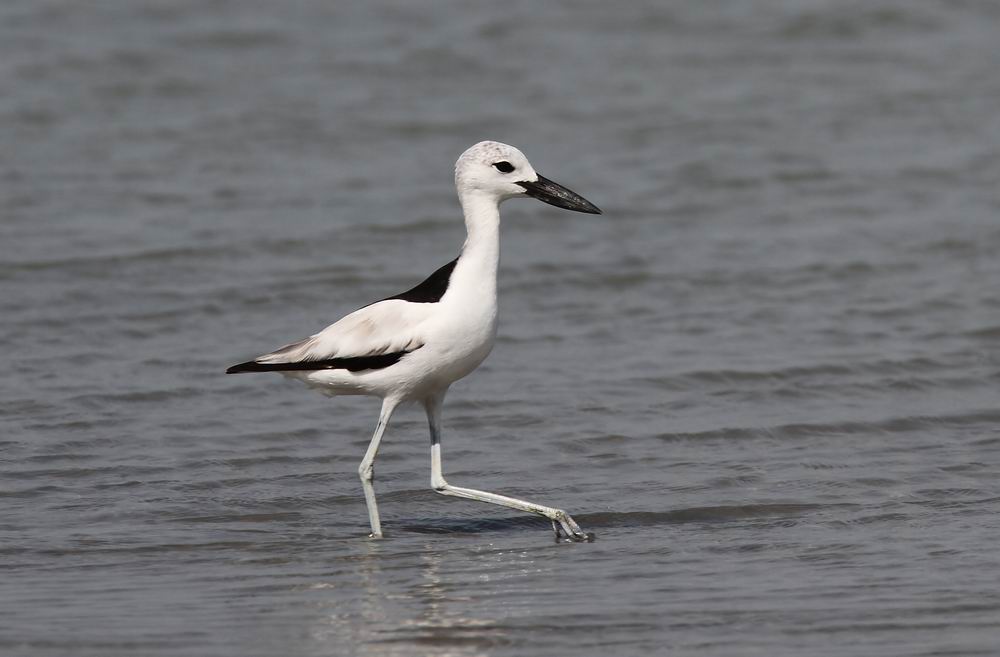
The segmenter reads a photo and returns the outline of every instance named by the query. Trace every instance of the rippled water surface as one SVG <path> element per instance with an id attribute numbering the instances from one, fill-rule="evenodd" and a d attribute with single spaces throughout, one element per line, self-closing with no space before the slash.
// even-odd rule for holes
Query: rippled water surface
<path id="1" fill-rule="evenodd" d="M 0 9 L 0 317 L 5 365 L 0 391 L 0 654 L 21 656 L 426 655 L 992 655 L 1000 643 L 1000 296 L 1000 10 L 995 2 L 785 0 L 667 3 L 413 3 L 79 2 L 5 2 Z M 375 399 L 321 397 L 275 375 L 226 377 L 224 367 L 310 333 L 371 300 L 402 291 L 456 255 L 464 235 L 450 176 L 454 159 L 467 145 L 487 137 L 519 145 L 539 170 L 595 201 L 607 214 L 593 218 L 522 200 L 504 205 L 500 341 L 482 369 L 452 388 L 445 410 L 445 467 L 452 481 L 566 507 L 597 542 L 555 545 L 546 523 L 502 509 L 436 496 L 429 488 L 428 432 L 417 408 L 398 413 L 377 466 L 386 541 L 371 541 L 356 469 L 378 414 Z"/>

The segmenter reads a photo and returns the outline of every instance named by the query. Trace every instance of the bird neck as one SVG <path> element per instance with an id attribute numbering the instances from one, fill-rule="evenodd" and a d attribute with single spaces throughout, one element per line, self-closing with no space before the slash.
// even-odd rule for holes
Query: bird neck
<path id="1" fill-rule="evenodd" d="M 460 197 L 467 229 L 467 236 L 453 276 L 459 279 L 458 284 L 480 293 L 489 293 L 495 298 L 500 249 L 499 228 L 499 203 L 494 196 L 474 193 L 464 193 Z"/>

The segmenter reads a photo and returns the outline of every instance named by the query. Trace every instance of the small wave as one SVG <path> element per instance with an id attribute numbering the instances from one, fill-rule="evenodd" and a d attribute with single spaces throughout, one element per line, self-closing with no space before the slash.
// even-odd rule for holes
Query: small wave
<path id="1" fill-rule="evenodd" d="M 964 333 L 965 336 L 973 338 L 991 340 L 1000 340 L 1000 325 L 994 325 L 971 330 Z"/>
<path id="2" fill-rule="evenodd" d="M 139 391 L 124 393 L 90 393 L 71 397 L 66 401 L 78 403 L 89 406 L 102 406 L 108 404 L 154 402 L 161 402 L 178 399 L 188 399 L 197 397 L 205 394 L 202 389 L 187 387 Z"/>
<path id="3" fill-rule="evenodd" d="M 67 269 L 81 273 L 92 270 L 99 272 L 101 276 L 106 276 L 110 266 L 117 266 L 128 263 L 143 262 L 165 263 L 180 259 L 210 260 L 231 251 L 229 247 L 209 247 L 191 247 L 141 250 L 131 252 L 109 253 L 86 256 L 76 256 L 60 258 L 13 261 L 8 261 L 0 265 L 0 277 L 17 274 L 23 271 L 31 272 L 50 269 L 60 270 Z"/>
<path id="4" fill-rule="evenodd" d="M 183 516 L 170 518 L 168 522 L 183 523 L 198 523 L 217 524 L 240 523 L 264 523 L 297 521 L 302 519 L 303 514 L 296 512 L 272 512 L 268 513 L 247 513 L 243 514 L 235 513 Z"/>
<path id="5" fill-rule="evenodd" d="M 273 47 L 286 45 L 289 41 L 284 34 L 277 31 L 258 29 L 251 30 L 247 29 L 240 30 L 232 29 L 219 29 L 197 33 L 180 35 L 171 40 L 178 45 L 188 48 L 237 50 L 247 50 L 264 47 Z"/>
<path id="6" fill-rule="evenodd" d="M 656 435 L 657 439 L 665 441 L 694 440 L 734 440 L 763 438 L 792 439 L 807 437 L 883 433 L 906 433 L 930 427 L 957 427 L 983 425 L 993 426 L 1000 421 L 1000 409 L 985 409 L 947 415 L 892 417 L 870 422 L 851 421 L 823 423 L 792 423 L 767 427 L 728 427 L 696 432 L 667 432 Z"/>
<path id="7" fill-rule="evenodd" d="M 674 524 L 727 522 L 744 519 L 800 516 L 832 506 L 844 506 L 839 505 L 804 504 L 799 503 L 777 503 L 773 504 L 759 504 L 695 507 L 662 511 L 605 512 L 573 515 L 577 521 L 589 527 L 649 526 Z"/>
<path id="8" fill-rule="evenodd" d="M 532 516 L 519 516 L 517 517 L 489 518 L 458 518 L 452 519 L 432 518 L 408 519 L 396 521 L 399 526 L 406 531 L 421 534 L 475 534 L 493 532 L 505 532 L 514 529 L 535 529 L 548 527 L 548 520 Z"/>
<path id="9" fill-rule="evenodd" d="M 833 506 L 841 507 L 850 505 L 833 505 L 786 503 L 681 508 L 665 511 L 607 511 L 595 513 L 577 513 L 573 516 L 585 529 L 632 527 L 647 527 L 665 525 L 701 523 L 722 523 L 748 519 L 797 517 Z M 517 516 L 498 518 L 460 518 L 456 519 L 424 518 L 397 521 L 402 528 L 409 532 L 424 534 L 471 534 L 545 528 L 550 524 L 547 520 L 531 516 Z"/>
<path id="10" fill-rule="evenodd" d="M 924 12 L 886 7 L 873 7 L 853 6 L 848 10 L 833 4 L 830 9 L 804 11 L 780 24 L 777 36 L 788 39 L 860 39 L 876 33 L 897 32 L 908 32 L 923 33 L 933 30 L 940 22 Z"/>
<path id="11" fill-rule="evenodd" d="M 722 383 L 768 381 L 793 381 L 805 378 L 815 378 L 831 376 L 845 376 L 859 374 L 897 374 L 926 373 L 954 367 L 955 363 L 952 358 L 941 360 L 922 356 L 908 359 L 881 359 L 873 361 L 853 363 L 849 365 L 829 363 L 756 370 L 721 369 L 705 370 L 694 370 L 663 377 L 644 377 L 637 381 L 663 386 L 672 389 L 688 389 L 690 383 Z"/>

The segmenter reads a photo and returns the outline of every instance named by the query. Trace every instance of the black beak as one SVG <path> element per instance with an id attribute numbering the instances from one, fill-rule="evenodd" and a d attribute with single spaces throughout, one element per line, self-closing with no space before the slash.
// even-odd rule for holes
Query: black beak
<path id="1" fill-rule="evenodd" d="M 538 174 L 537 180 L 532 182 L 517 182 L 516 184 L 522 186 L 526 191 L 527 195 L 557 207 L 590 214 L 603 214 L 600 209 L 579 195 L 564 187 Z"/>

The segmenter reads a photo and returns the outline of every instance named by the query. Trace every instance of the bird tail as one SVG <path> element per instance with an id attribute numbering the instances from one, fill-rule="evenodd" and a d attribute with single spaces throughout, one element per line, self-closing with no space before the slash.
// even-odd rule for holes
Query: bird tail
<path id="1" fill-rule="evenodd" d="M 400 351 L 391 353 L 361 356 L 333 358 L 292 362 L 261 362 L 257 360 L 249 361 L 232 366 L 225 370 L 227 374 L 250 372 L 289 371 L 308 371 L 341 369 L 355 372 L 385 368 L 397 363 L 400 359 L 412 351 Z"/>
<path id="2" fill-rule="evenodd" d="M 248 361 L 227 368 L 226 374 L 230 374 L 250 372 L 275 371 L 281 369 L 287 369 L 287 367 L 281 368 L 282 364 L 274 364 L 260 363 L 256 361 Z"/>

